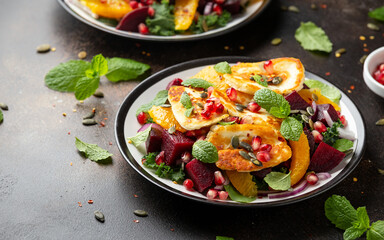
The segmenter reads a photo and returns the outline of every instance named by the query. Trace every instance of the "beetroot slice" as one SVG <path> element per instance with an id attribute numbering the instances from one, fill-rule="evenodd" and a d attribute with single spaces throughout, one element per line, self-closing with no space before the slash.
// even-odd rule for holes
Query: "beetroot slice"
<path id="1" fill-rule="evenodd" d="M 148 16 L 148 11 L 149 7 L 142 7 L 134 10 L 128 13 L 124 16 L 116 27 L 116 29 L 126 31 L 134 32 L 138 32 L 138 25 L 141 23 L 145 23 L 145 21 Z"/>
<path id="2" fill-rule="evenodd" d="M 181 158 L 181 154 L 187 151 L 191 152 L 194 141 L 188 138 L 178 131 L 172 134 L 169 134 L 167 130 L 163 130 L 162 139 L 161 150 L 164 151 L 165 155 L 165 161 L 166 165 L 174 165 L 174 164 L 176 160 L 177 159 Z"/>
<path id="3" fill-rule="evenodd" d="M 315 139 L 311 131 L 306 128 L 304 130 L 305 135 L 306 134 L 308 141 L 310 149 L 310 156 L 312 156 L 315 150 Z"/>
<path id="4" fill-rule="evenodd" d="M 202 192 L 212 185 L 212 183 L 214 179 L 214 172 L 211 167 L 207 164 L 200 161 L 196 159 L 195 159 L 186 164 L 185 166 L 185 170 L 189 178 L 193 181 L 194 185 L 194 187 L 198 192 Z"/>
<path id="5" fill-rule="evenodd" d="M 153 128 L 152 126 L 152 128 L 146 142 L 146 147 L 147 153 L 152 152 L 159 152 L 161 149 L 162 139 L 163 131 L 158 129 L 159 128 Z"/>
<path id="6" fill-rule="evenodd" d="M 337 112 L 331 104 L 319 104 L 321 105 L 317 105 L 317 110 L 316 110 L 314 115 L 311 118 L 314 122 L 319 121 L 323 122 L 326 126 L 328 126 L 327 122 L 325 119 L 323 111 L 327 111 L 333 121 L 337 121 L 339 118 Z"/>
<path id="7" fill-rule="evenodd" d="M 291 93 L 284 97 L 289 103 L 291 107 L 291 110 L 306 110 L 306 108 L 310 106 L 296 91 L 294 91 Z"/>
<path id="8" fill-rule="evenodd" d="M 345 156 L 345 153 L 341 152 L 334 148 L 323 142 L 321 142 L 317 148 L 311 159 L 309 169 L 312 170 L 316 172 L 328 172 L 332 170 L 334 168 L 342 161 Z"/>

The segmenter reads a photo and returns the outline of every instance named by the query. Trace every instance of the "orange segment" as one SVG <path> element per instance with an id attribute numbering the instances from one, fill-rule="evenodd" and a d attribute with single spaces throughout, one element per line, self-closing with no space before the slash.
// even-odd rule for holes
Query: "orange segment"
<path id="1" fill-rule="evenodd" d="M 191 25 L 197 9 L 199 0 L 176 0 L 175 3 L 175 9 L 174 13 L 175 17 L 174 23 L 175 21 L 175 30 L 187 30 L 190 26 Z"/>
<path id="2" fill-rule="evenodd" d="M 304 132 L 302 132 L 302 133 L 299 140 L 297 141 L 289 141 L 292 151 L 292 160 L 290 169 L 291 173 L 291 186 L 292 186 L 299 182 L 305 174 L 308 168 L 310 161 L 310 149 L 309 145 L 308 140 Z"/>
<path id="3" fill-rule="evenodd" d="M 124 17 L 124 15 L 131 11 L 132 11 L 132 9 L 128 3 L 129 2 L 127 2 L 123 0 L 103 0 L 105 1 L 97 0 L 81 0 L 81 3 L 86 6 L 94 13 L 100 16 L 108 18 L 120 19 L 120 18 Z"/>
<path id="4" fill-rule="evenodd" d="M 186 132 L 186 129 L 182 128 L 180 124 L 177 121 L 174 116 L 171 108 L 165 108 L 158 106 L 153 106 L 148 112 L 151 117 L 155 123 L 159 124 L 162 127 L 167 130 L 174 125 L 175 125 L 176 129 L 177 130 L 181 132 Z"/>
<path id="5" fill-rule="evenodd" d="M 313 89 L 303 89 L 298 92 L 298 93 L 307 103 L 311 104 L 313 100 L 313 94 L 316 94 L 318 98 L 318 101 L 316 101 L 316 104 L 330 104 L 334 107 L 336 111 L 340 111 L 341 110 L 339 106 L 328 98 L 322 95 L 320 89 L 315 88 Z"/>
<path id="6" fill-rule="evenodd" d="M 256 183 L 252 181 L 252 176 L 251 174 L 247 172 L 227 171 L 226 172 L 226 173 L 229 179 L 232 184 L 239 192 L 241 194 L 247 197 L 253 197 L 257 196 L 257 187 Z"/>

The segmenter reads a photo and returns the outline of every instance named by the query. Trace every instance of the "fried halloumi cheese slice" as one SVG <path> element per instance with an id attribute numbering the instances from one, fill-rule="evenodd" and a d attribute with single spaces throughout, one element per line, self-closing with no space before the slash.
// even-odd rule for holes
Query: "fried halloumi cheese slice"
<path id="1" fill-rule="evenodd" d="M 249 124 L 235 124 L 226 126 L 218 125 L 213 126 L 207 136 L 206 140 L 212 143 L 218 150 L 219 159 L 216 163 L 217 167 L 223 170 L 235 170 L 241 172 L 246 172 L 257 171 L 262 169 L 276 166 L 283 162 L 284 162 L 291 158 L 292 152 L 286 141 L 279 131 L 271 128 L 268 126 Z M 250 161 L 243 158 L 239 153 L 240 149 L 234 149 L 231 143 L 232 136 L 238 136 L 239 140 L 251 144 L 252 138 L 255 136 L 261 136 L 263 144 L 270 144 L 272 147 L 270 154 L 271 159 L 267 162 L 263 162 L 263 166 L 257 166 Z"/>
<path id="2" fill-rule="evenodd" d="M 204 118 L 200 113 L 205 109 L 201 108 L 206 102 L 207 98 L 201 98 L 202 91 L 198 91 L 194 89 L 182 86 L 174 86 L 169 89 L 168 94 L 168 99 L 172 107 L 173 114 L 178 122 L 184 129 L 191 130 L 199 129 L 205 127 L 210 126 L 217 123 L 223 119 L 229 116 L 224 108 L 224 112 L 220 114 L 213 113 L 209 119 Z M 192 113 L 189 118 L 185 114 L 186 109 L 180 101 L 181 96 L 185 91 L 189 96 L 191 100 L 192 105 L 194 108 Z"/>
<path id="3" fill-rule="evenodd" d="M 265 71 L 264 66 L 265 62 L 247 63 L 239 63 L 231 67 L 232 74 L 224 74 L 223 77 L 226 83 L 237 90 L 252 95 L 258 90 L 263 88 L 267 88 L 276 92 L 276 93 L 285 95 L 290 93 L 295 90 L 298 91 L 302 89 L 305 78 L 304 75 L 304 67 L 299 59 L 291 58 L 278 58 L 270 60 L 273 63 Z M 266 76 L 268 78 L 281 77 L 282 81 L 278 85 L 269 84 L 268 87 L 265 87 L 253 80 L 251 80 L 251 77 L 258 74 Z"/>

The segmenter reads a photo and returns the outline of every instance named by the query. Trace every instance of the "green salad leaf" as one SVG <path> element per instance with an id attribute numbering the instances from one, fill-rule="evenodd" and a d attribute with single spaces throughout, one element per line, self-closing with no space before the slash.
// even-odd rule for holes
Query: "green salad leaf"
<path id="1" fill-rule="evenodd" d="M 342 152 L 344 152 L 344 151 L 348 150 L 353 147 L 353 142 L 347 139 L 337 139 L 333 145 L 332 146 L 336 149 Z"/>
<path id="2" fill-rule="evenodd" d="M 82 141 L 76 137 L 75 145 L 79 151 L 84 153 L 87 158 L 93 161 L 100 161 L 105 160 L 112 156 L 114 154 L 112 154 L 106 150 L 103 149 L 99 147 L 95 144 L 89 144 Z"/>
<path id="3" fill-rule="evenodd" d="M 287 117 L 287 118 L 283 120 L 282 125 L 281 123 L 280 131 L 284 138 L 294 141 L 298 141 L 300 138 L 301 134 L 303 130 L 303 126 L 302 123 L 295 118 L 293 117 Z"/>
<path id="4" fill-rule="evenodd" d="M 205 32 L 215 28 L 224 27 L 231 19 L 231 15 L 228 11 L 224 10 L 221 15 L 218 15 L 214 12 L 208 15 L 200 15 L 196 23 L 193 21 L 189 29 L 191 31 L 196 34 L 204 33 Z"/>
<path id="5" fill-rule="evenodd" d="M 329 53 L 332 51 L 332 44 L 323 29 L 317 26 L 312 22 L 308 22 L 304 23 L 302 22 L 300 26 L 296 31 L 295 33 L 295 37 L 298 42 L 300 42 L 301 46 L 306 50 L 315 51 L 313 50 L 321 51 Z"/>
<path id="6" fill-rule="evenodd" d="M 339 138 L 339 133 L 337 129 L 337 128 L 342 127 L 344 126 L 342 124 L 339 119 L 339 121 L 332 123 L 334 124 L 330 127 L 327 127 L 327 131 L 326 131 L 322 133 L 323 137 L 323 142 L 327 143 L 328 145 L 333 146 L 335 143 Z"/>
<path id="7" fill-rule="evenodd" d="M 234 201 L 244 203 L 248 203 L 256 200 L 256 197 L 247 197 L 242 195 L 230 184 L 228 185 L 224 185 L 225 190 L 227 191 L 230 198 Z"/>
<path id="8" fill-rule="evenodd" d="M 152 107 L 153 106 L 159 106 L 165 103 L 168 99 L 168 91 L 166 90 L 163 90 L 159 91 L 153 100 L 149 103 L 141 105 L 136 111 L 136 116 L 142 112 L 148 112 Z"/>
<path id="9" fill-rule="evenodd" d="M 339 90 L 334 87 L 331 86 L 321 82 L 317 80 L 309 79 L 307 79 L 303 82 L 310 88 L 319 88 L 321 92 L 321 96 L 322 95 L 328 98 L 333 102 L 337 104 L 339 104 L 339 102 L 341 98 L 341 94 Z"/>
<path id="10" fill-rule="evenodd" d="M 213 84 L 203 79 L 197 78 L 189 78 L 191 79 L 184 80 L 182 83 L 183 86 L 189 86 L 198 88 L 202 88 L 206 89 L 212 86 L 214 86 Z"/>
<path id="11" fill-rule="evenodd" d="M 215 71 L 219 73 L 226 74 L 230 74 L 232 73 L 231 68 L 232 67 L 228 64 L 229 63 L 225 61 L 223 62 L 217 63 L 214 67 Z"/>
<path id="12" fill-rule="evenodd" d="M 369 17 L 370 17 L 377 20 L 382 21 L 384 21 L 384 6 L 377 8 L 373 10 L 368 13 Z"/>
<path id="13" fill-rule="evenodd" d="M 235 239 L 231 237 L 221 236 L 216 236 L 216 240 L 233 240 Z"/>
<path id="14" fill-rule="evenodd" d="M 143 131 L 137 133 L 136 135 L 132 137 L 129 137 L 126 139 L 130 140 L 135 147 L 139 147 L 138 146 L 146 141 L 149 135 L 152 128 L 150 127 L 149 127 Z"/>
<path id="15" fill-rule="evenodd" d="M 264 179 L 264 180 L 269 186 L 270 187 L 275 190 L 280 190 L 284 191 L 290 189 L 291 185 L 290 171 L 288 174 L 287 174 L 279 172 L 270 172 L 269 175 L 268 173 Z"/>
<path id="16" fill-rule="evenodd" d="M 2 123 L 4 118 L 3 115 L 3 113 L 1 109 L 0 110 L 0 123 Z"/>
<path id="17" fill-rule="evenodd" d="M 160 165 L 157 165 L 155 161 L 158 154 L 159 153 L 149 153 L 142 158 L 145 159 L 145 161 L 143 161 L 143 165 L 147 167 L 155 170 L 155 174 L 160 177 L 163 178 L 169 179 L 173 181 L 180 182 L 185 179 L 185 174 L 183 170 L 181 168 L 175 167 L 173 168 L 169 166 L 165 165 L 165 163 L 161 163 Z"/>
<path id="18" fill-rule="evenodd" d="M 207 141 L 199 140 L 194 143 L 192 149 L 192 156 L 202 162 L 207 163 L 214 163 L 218 161 L 218 152 L 216 147 L 211 143 Z"/>
<path id="19" fill-rule="evenodd" d="M 152 19 L 151 17 L 147 17 L 146 22 L 147 27 L 148 25 L 149 31 L 150 33 L 154 35 L 169 36 L 175 35 L 175 27 L 173 11 L 174 7 L 167 2 L 163 2 L 160 4 L 155 2 L 150 6 L 155 10 L 155 14 Z"/>
<path id="20" fill-rule="evenodd" d="M 223 121 L 217 123 L 220 125 L 226 126 L 227 125 L 231 125 L 235 123 L 236 123 L 235 119 L 234 121 L 227 122 L 223 122 Z"/>
<path id="21" fill-rule="evenodd" d="M 129 59 L 114 57 L 116 58 L 113 58 L 107 59 L 108 63 L 108 72 L 106 73 L 106 77 L 107 77 L 109 81 L 114 82 L 130 80 L 138 78 L 140 76 L 150 69 L 150 65 L 146 64 L 136 61 Z"/>

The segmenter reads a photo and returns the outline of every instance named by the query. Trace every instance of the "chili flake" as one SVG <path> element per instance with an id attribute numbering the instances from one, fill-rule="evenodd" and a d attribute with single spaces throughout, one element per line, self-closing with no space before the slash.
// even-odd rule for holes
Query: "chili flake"
<path id="1" fill-rule="evenodd" d="M 226 50 L 229 50 L 229 46 L 224 46 L 225 51 Z"/>
<path id="2" fill-rule="evenodd" d="M 148 56 L 151 56 L 151 54 L 149 53 L 145 54 Z"/>
<path id="3" fill-rule="evenodd" d="M 88 204 L 93 204 L 93 200 L 88 200 Z"/>
<path id="4" fill-rule="evenodd" d="M 325 75 L 328 76 L 332 74 L 330 72 L 326 72 Z"/>
<path id="5" fill-rule="evenodd" d="M 364 42 L 363 47 L 367 47 L 367 44 L 365 43 Z"/>
<path id="6" fill-rule="evenodd" d="M 78 206 L 81 207 L 82 207 L 82 206 L 81 202 L 78 202 Z"/>
<path id="7" fill-rule="evenodd" d="M 134 194 L 134 197 L 137 198 L 138 198 L 138 195 Z"/>
<path id="8" fill-rule="evenodd" d="M 352 84 L 350 87 L 351 90 L 354 90 L 355 88 L 354 84 L 353 86 Z"/>
<path id="9" fill-rule="evenodd" d="M 321 8 L 326 9 L 327 7 L 327 5 L 325 4 L 321 4 Z"/>
<path id="10" fill-rule="evenodd" d="M 104 121 L 100 121 L 100 125 L 103 127 L 105 127 L 105 122 Z"/>
<path id="11" fill-rule="evenodd" d="M 142 55 L 145 55 L 147 53 L 144 51 L 142 51 Z"/>
<path id="12" fill-rule="evenodd" d="M 139 223 L 139 220 L 135 219 L 137 220 L 133 220 L 133 222 L 138 223 Z"/>
<path id="13" fill-rule="evenodd" d="M 68 132 L 68 135 L 70 135 L 70 132 Z"/>
<path id="14" fill-rule="evenodd" d="M 109 145 L 112 145 L 112 142 L 109 142 Z"/>
<path id="15" fill-rule="evenodd" d="M 363 51 L 365 52 L 369 52 L 369 49 L 368 48 L 364 48 Z"/>

